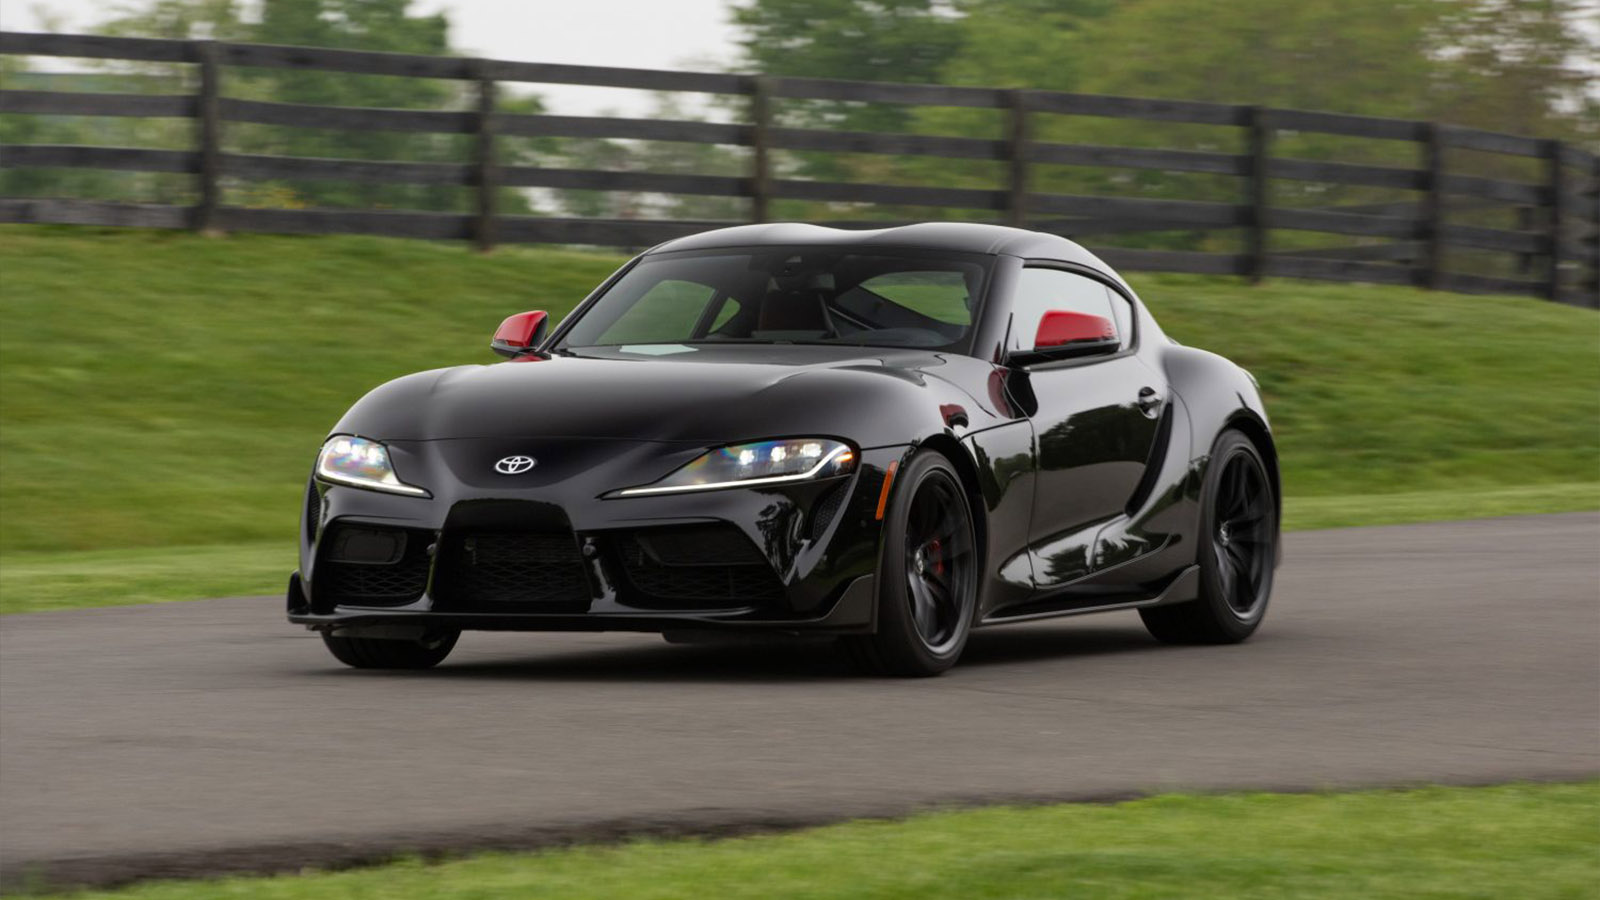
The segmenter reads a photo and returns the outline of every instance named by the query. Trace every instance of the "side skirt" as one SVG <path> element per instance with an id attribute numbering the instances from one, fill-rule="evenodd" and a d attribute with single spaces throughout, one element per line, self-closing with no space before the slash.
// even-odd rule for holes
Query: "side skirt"
<path id="1" fill-rule="evenodd" d="M 986 626 L 1111 611 L 1173 605 L 1197 599 L 1199 595 L 1199 566 L 1195 564 L 1186 568 L 1172 579 L 1165 587 L 1155 593 L 1100 595 L 1092 597 L 1066 595 L 1041 600 L 985 617 L 977 625 Z"/>

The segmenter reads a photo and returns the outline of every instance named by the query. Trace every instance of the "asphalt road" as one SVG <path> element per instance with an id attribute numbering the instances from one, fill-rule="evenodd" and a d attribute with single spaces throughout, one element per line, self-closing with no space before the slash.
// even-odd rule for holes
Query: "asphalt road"
<path id="1" fill-rule="evenodd" d="M 1092 799 L 1169 789 L 1280 788 L 1591 777 L 1600 772 L 1600 513 L 1291 534 L 1268 621 L 1252 642 L 1225 648 L 1166 648 L 1151 641 L 1130 612 L 980 631 L 959 668 L 936 680 L 858 679 L 825 647 L 671 647 L 653 636 L 468 634 L 443 668 L 420 674 L 362 673 L 337 666 L 314 636 L 282 623 L 280 598 L 251 598 L 6 617 L 0 624 L 0 865 L 9 881 L 43 875 L 100 884 L 129 877 L 354 861 L 393 851 L 531 845 L 632 833 L 726 832 L 1008 799 Z"/>

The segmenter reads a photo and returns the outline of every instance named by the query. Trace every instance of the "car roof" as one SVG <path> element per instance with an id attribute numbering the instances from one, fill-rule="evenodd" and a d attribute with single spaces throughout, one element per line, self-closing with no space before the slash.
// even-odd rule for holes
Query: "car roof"
<path id="1" fill-rule="evenodd" d="M 845 229 L 798 223 L 781 223 L 746 225 L 717 229 L 668 241 L 651 249 L 648 253 L 774 245 L 833 246 L 863 249 L 876 248 L 915 248 L 1016 256 L 1031 259 L 1047 259 L 1081 264 L 1114 275 L 1114 271 L 1091 253 L 1072 241 L 1056 235 L 1005 226 L 973 223 L 929 222 L 873 230 Z"/>

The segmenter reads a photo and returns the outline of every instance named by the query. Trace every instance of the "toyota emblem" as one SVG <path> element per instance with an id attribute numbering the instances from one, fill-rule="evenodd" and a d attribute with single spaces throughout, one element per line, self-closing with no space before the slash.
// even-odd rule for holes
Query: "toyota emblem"
<path id="1" fill-rule="evenodd" d="M 495 470 L 501 474 L 510 475 L 520 474 L 531 470 L 536 464 L 536 459 L 523 455 L 516 455 L 500 459 L 494 466 Z"/>

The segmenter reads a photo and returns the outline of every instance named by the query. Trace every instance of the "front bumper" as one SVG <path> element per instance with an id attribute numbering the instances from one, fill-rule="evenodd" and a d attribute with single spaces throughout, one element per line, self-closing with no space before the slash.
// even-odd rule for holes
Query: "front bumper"
<path id="1" fill-rule="evenodd" d="M 762 629 L 816 633 L 863 633 L 875 629 L 874 579 L 883 529 L 876 512 L 886 469 L 906 448 L 862 450 L 857 471 L 839 478 L 771 487 L 599 500 L 614 488 L 647 482 L 703 448 L 674 448 L 637 442 L 524 440 L 393 442 L 389 445 L 407 480 L 428 486 L 433 498 L 408 497 L 312 482 L 302 529 L 299 570 L 291 580 L 287 600 L 289 621 L 318 630 L 350 634 L 406 634 L 448 629 L 513 630 L 582 630 Z M 533 478 L 495 478 L 483 460 L 530 450 L 542 461 Z"/>

